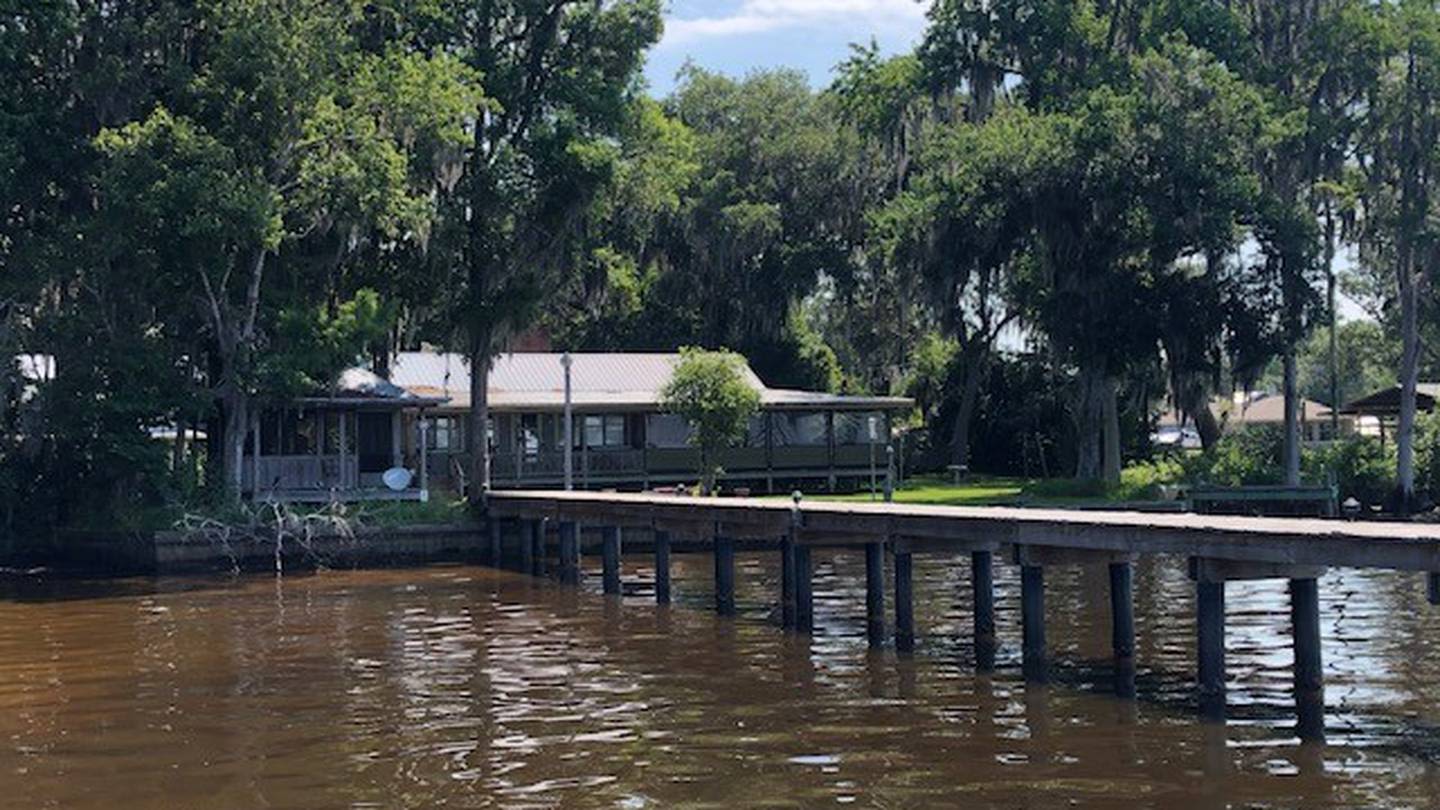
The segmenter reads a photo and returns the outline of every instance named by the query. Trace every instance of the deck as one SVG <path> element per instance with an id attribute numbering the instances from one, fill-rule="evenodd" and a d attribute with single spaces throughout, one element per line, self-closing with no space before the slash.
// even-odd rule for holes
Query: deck
<path id="1" fill-rule="evenodd" d="M 490 509 L 500 517 L 543 517 L 586 524 L 668 527 L 743 538 L 780 538 L 794 532 L 796 543 L 812 545 L 862 545 L 876 541 L 891 542 L 898 550 L 929 553 L 1009 546 L 1029 546 L 1128 554 L 1166 554 L 1241 562 L 1426 571 L 1440 571 L 1440 524 L 1347 522 L 1307 518 L 1270 518 L 1118 511 L 1038 509 L 1010 507 L 958 507 L 802 500 L 798 505 L 784 499 L 683 497 L 672 495 L 508 490 L 490 493 Z"/>

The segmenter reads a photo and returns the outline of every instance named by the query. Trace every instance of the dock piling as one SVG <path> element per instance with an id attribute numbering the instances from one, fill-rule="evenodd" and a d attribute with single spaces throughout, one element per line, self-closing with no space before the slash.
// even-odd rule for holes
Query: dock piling
<path id="1" fill-rule="evenodd" d="M 814 631 L 813 592 L 813 574 L 810 548 L 802 544 L 794 544 L 795 595 L 796 599 L 796 630 L 801 633 L 808 634 Z"/>
<path id="2" fill-rule="evenodd" d="M 1294 651 L 1294 685 L 1298 718 L 1297 733 L 1302 740 L 1318 741 L 1324 738 L 1324 690 L 1319 620 L 1318 581 L 1314 578 L 1298 578 L 1289 580 Z"/>
<path id="3" fill-rule="evenodd" d="M 501 567 L 502 557 L 502 526 L 499 518 L 491 517 L 487 520 L 488 528 L 487 563 L 490 567 L 497 568 Z"/>
<path id="4" fill-rule="evenodd" d="M 523 520 L 518 523 L 517 541 L 519 549 L 519 571 L 528 575 L 533 574 L 534 566 L 534 537 L 540 525 L 540 520 Z"/>
<path id="5" fill-rule="evenodd" d="M 559 526 L 559 575 L 561 583 L 574 585 L 580 582 L 580 554 L 579 525 L 573 521 L 562 521 Z"/>
<path id="6" fill-rule="evenodd" d="M 736 612 L 735 599 L 735 541 L 731 538 L 717 535 L 714 540 L 714 572 L 716 612 L 722 616 L 734 616 Z"/>
<path id="7" fill-rule="evenodd" d="M 996 637 L 993 574 L 993 551 L 975 551 L 971 553 L 972 567 L 972 587 L 974 599 L 974 651 L 977 670 L 984 672 L 994 669 L 996 649 Z"/>
<path id="8" fill-rule="evenodd" d="M 671 600 L 670 555 L 671 538 L 668 531 L 656 529 L 654 533 L 655 595 L 657 604 L 664 605 L 669 604 Z"/>
<path id="9" fill-rule="evenodd" d="M 883 646 L 885 639 L 885 619 L 884 544 L 878 541 L 866 543 L 866 582 L 867 632 L 868 642 L 871 647 Z"/>
<path id="10" fill-rule="evenodd" d="M 1440 573 L 1431 572 L 1427 574 L 1427 600 L 1430 605 L 1440 605 Z"/>
<path id="11" fill-rule="evenodd" d="M 792 629 L 796 628 L 796 613 L 797 609 L 796 590 L 795 545 L 793 541 L 788 535 L 781 539 L 780 546 L 781 580 L 781 628 Z"/>
<path id="12" fill-rule="evenodd" d="M 619 595 L 621 591 L 621 578 L 620 574 L 621 556 L 621 529 L 616 526 L 607 526 L 602 528 L 602 570 L 603 592 L 608 595 Z"/>
<path id="13" fill-rule="evenodd" d="M 1046 657 L 1044 590 L 1044 568 L 1038 565 L 1021 565 L 1022 631 L 1023 635 L 1022 652 L 1023 673 L 1026 681 L 1034 683 L 1045 683 L 1048 679 L 1048 664 Z"/>
<path id="14" fill-rule="evenodd" d="M 1133 601 L 1133 577 L 1132 564 L 1128 562 L 1111 562 L 1109 566 L 1110 592 L 1112 615 L 1112 640 L 1115 674 L 1115 693 L 1121 697 L 1135 697 L 1135 627 Z"/>
<path id="15" fill-rule="evenodd" d="M 1225 618 L 1223 581 L 1208 581 L 1202 578 L 1196 581 L 1198 682 L 1199 707 L 1201 716 L 1210 720 L 1223 721 L 1225 714 L 1226 692 L 1224 628 Z"/>
<path id="16" fill-rule="evenodd" d="M 538 519 L 532 522 L 532 564 L 531 573 L 537 577 L 546 577 L 547 559 L 546 536 L 546 520 Z"/>
<path id="17" fill-rule="evenodd" d="M 895 603 L 896 624 L 895 633 L 896 651 L 902 653 L 909 653 L 913 651 L 915 642 L 915 633 L 913 599 L 913 555 L 908 551 L 894 553 Z"/>

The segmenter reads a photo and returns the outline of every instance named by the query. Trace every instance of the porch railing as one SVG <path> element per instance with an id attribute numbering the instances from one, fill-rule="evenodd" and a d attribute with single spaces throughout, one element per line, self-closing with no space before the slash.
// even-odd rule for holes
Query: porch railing
<path id="1" fill-rule="evenodd" d="M 276 490 L 321 490 L 353 486 L 356 479 L 353 456 L 346 459 L 347 470 L 343 469 L 339 455 L 306 455 L 302 456 L 263 456 L 245 465 L 246 485 L 254 490 L 256 482 L 254 478 L 258 473 L 258 487 L 259 491 Z"/>

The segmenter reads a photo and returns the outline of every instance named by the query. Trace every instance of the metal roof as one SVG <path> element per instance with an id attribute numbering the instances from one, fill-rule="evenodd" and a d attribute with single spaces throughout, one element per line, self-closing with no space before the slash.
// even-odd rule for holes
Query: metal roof
<path id="1" fill-rule="evenodd" d="M 579 408 L 627 410 L 659 408 L 662 392 L 681 357 L 678 353 L 572 353 L 572 403 Z M 524 353 L 504 353 L 495 358 L 489 378 L 488 397 L 490 407 L 500 410 L 550 410 L 564 407 L 564 372 L 560 353 Z M 466 409 L 471 406 L 469 361 L 459 353 L 401 352 L 391 366 L 390 380 L 416 394 L 449 398 L 449 408 Z M 911 407 L 913 401 L 899 397 L 848 396 L 767 387 L 747 364 L 743 371 L 748 383 L 761 395 L 762 406 L 775 409 L 819 408 L 824 409 L 891 409 Z"/>
<path id="2" fill-rule="evenodd" d="M 341 374 L 328 394 L 305 397 L 300 401 L 310 403 L 384 405 L 401 406 L 438 405 L 446 402 L 449 398 L 439 395 L 411 391 L 366 369 L 357 367 L 345 370 Z"/>

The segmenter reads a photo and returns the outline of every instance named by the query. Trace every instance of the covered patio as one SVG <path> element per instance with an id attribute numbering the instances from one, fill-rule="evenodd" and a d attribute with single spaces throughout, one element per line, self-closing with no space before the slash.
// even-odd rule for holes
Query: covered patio
<path id="1" fill-rule="evenodd" d="M 330 392 L 301 398 L 281 406 L 264 409 L 253 419 L 243 466 L 243 490 L 255 501 L 310 502 L 380 500 L 428 501 L 429 490 L 425 411 L 448 402 L 447 398 L 419 396 L 361 368 L 345 371 Z M 407 427 L 418 426 L 417 437 Z"/>
<path id="2" fill-rule="evenodd" d="M 1371 420 L 1382 444 L 1397 431 L 1400 411 L 1401 387 L 1396 385 L 1351 402 L 1340 409 L 1339 413 L 1356 419 L 1361 433 L 1368 433 L 1372 428 L 1360 420 Z M 1433 412 L 1440 397 L 1440 383 L 1422 383 L 1417 385 L 1417 413 Z"/>

